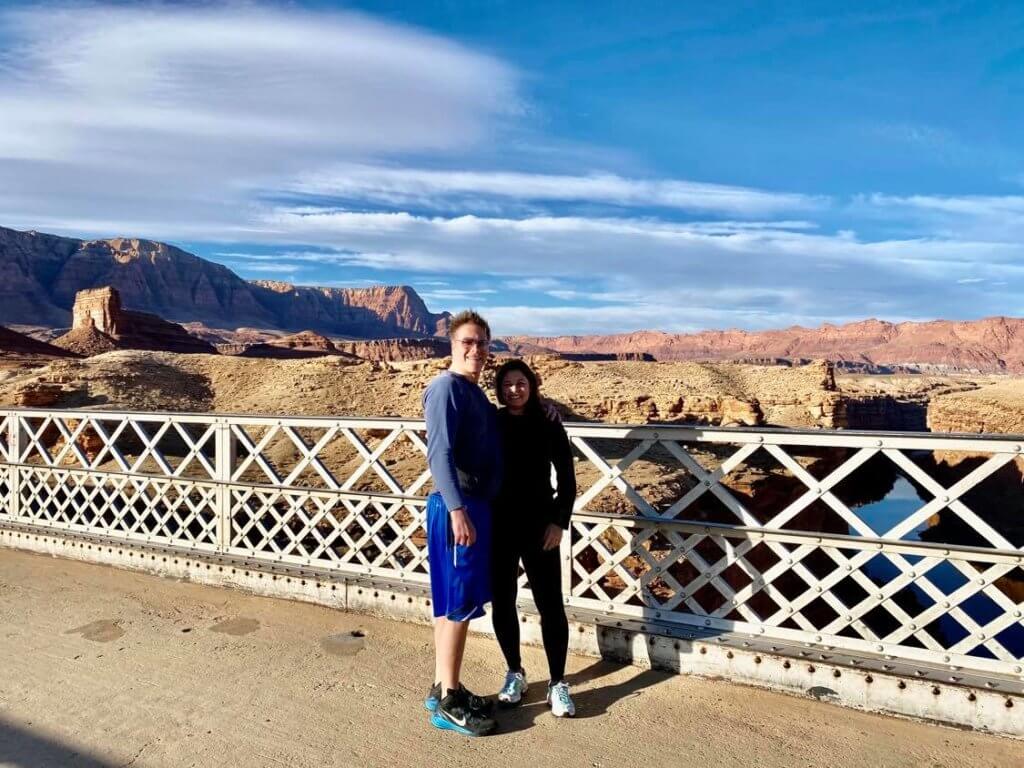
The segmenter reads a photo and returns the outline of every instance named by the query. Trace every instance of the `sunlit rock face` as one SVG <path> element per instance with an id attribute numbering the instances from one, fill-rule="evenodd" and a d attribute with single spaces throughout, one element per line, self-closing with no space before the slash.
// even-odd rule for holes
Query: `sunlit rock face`
<path id="1" fill-rule="evenodd" d="M 564 353 L 648 353 L 658 360 L 696 360 L 759 363 L 801 363 L 825 357 L 843 368 L 880 372 L 897 370 L 1023 373 L 1024 369 L 1024 318 L 991 317 L 975 321 L 947 321 L 891 323 L 873 319 L 842 325 L 825 324 L 817 328 L 792 328 L 755 332 L 739 330 L 711 331 L 689 334 L 678 334 L 650 331 L 611 335 L 540 337 L 511 337 L 504 339 L 513 349 L 533 345 Z"/>
<path id="2" fill-rule="evenodd" d="M 135 349 L 183 353 L 216 354 L 216 349 L 209 343 L 191 335 L 181 326 L 149 313 L 133 311 L 123 309 L 119 292 L 108 286 L 97 289 L 79 291 L 73 309 L 73 326 L 70 332 L 55 340 L 54 344 L 82 355 L 89 356 L 119 349 Z"/>
<path id="3" fill-rule="evenodd" d="M 363 289 L 347 289 L 298 286 L 274 281 L 246 281 L 225 267 L 166 244 L 147 240 L 123 238 L 87 241 L 32 232 L 21 232 L 0 227 L 0 323 L 69 327 L 77 292 L 107 286 L 118 291 L 123 306 L 178 322 L 201 322 L 213 327 L 236 328 L 242 326 L 298 331 L 305 329 L 360 338 L 383 338 L 443 334 L 447 327 L 448 313 L 430 313 L 416 291 L 407 286 L 379 286 Z"/>

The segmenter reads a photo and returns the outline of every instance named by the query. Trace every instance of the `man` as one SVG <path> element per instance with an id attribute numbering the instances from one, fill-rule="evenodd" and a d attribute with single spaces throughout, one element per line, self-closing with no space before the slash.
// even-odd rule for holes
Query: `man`
<path id="1" fill-rule="evenodd" d="M 490 329 L 485 319 L 470 309 L 453 317 L 450 323 L 451 366 L 429 384 L 422 398 L 427 427 L 428 463 L 436 487 L 427 504 L 427 539 L 434 618 L 435 668 L 434 683 L 425 701 L 433 726 L 473 736 L 486 735 L 496 728 L 489 702 L 470 693 L 461 683 L 460 674 L 469 621 L 484 614 L 484 604 L 491 600 L 490 554 L 491 516 L 490 502 L 500 488 L 502 467 L 495 409 L 478 384 L 489 355 Z"/>

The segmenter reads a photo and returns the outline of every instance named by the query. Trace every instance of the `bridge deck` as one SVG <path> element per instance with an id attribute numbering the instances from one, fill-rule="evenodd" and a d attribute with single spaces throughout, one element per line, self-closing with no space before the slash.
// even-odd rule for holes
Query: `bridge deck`
<path id="1" fill-rule="evenodd" d="M 524 757 L 564 766 L 668 765 L 1019 766 L 1020 742 L 853 711 L 814 701 L 718 682 L 647 671 L 584 658 L 570 658 L 570 670 L 580 716 L 572 722 L 557 721 L 546 712 L 540 684 L 531 689 L 528 704 L 503 719 L 500 735 L 474 741 L 433 730 L 419 704 L 431 662 L 430 629 L 78 562 L 0 548 L 0 766 L 238 766 L 421 765 L 429 761 L 452 766 L 522 765 Z M 498 680 L 503 669 L 493 640 L 475 637 L 467 649 L 466 678 L 471 686 L 484 691 Z M 323 649 L 322 639 L 357 629 L 365 631 L 364 644 Z M 527 648 L 524 662 L 542 683 L 543 653 Z"/>

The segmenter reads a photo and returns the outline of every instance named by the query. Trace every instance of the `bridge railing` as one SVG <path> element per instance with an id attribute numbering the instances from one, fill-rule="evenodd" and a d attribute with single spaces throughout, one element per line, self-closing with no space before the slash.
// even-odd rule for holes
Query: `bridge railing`
<path id="1" fill-rule="evenodd" d="M 708 632 L 739 633 L 1020 679 L 1024 645 L 1024 495 L 1021 484 L 1024 438 L 934 434 L 585 424 L 566 424 L 574 449 L 579 490 L 569 535 L 563 541 L 565 595 L 570 607 Z M 421 420 L 284 417 L 98 411 L 0 410 L 0 430 L 6 443 L 0 464 L 0 523 L 100 534 L 129 542 L 159 543 L 199 552 L 237 554 L 253 560 L 332 569 L 340 573 L 426 585 L 428 577 L 424 524 L 425 496 L 429 489 L 424 426 Z"/>

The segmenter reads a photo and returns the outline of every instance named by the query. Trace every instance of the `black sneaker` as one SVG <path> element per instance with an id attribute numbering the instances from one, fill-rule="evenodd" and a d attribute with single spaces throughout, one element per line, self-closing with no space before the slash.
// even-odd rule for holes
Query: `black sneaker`
<path id="1" fill-rule="evenodd" d="M 437 710 L 440 700 L 442 697 L 441 683 L 438 682 L 431 686 L 424 700 L 424 708 L 428 711 L 432 713 Z"/>
<path id="2" fill-rule="evenodd" d="M 437 729 L 450 730 L 469 736 L 483 736 L 495 731 L 496 723 L 494 719 L 470 708 L 469 696 L 463 687 L 457 690 L 449 690 L 447 695 L 441 699 L 438 707 L 431 717 L 431 722 Z"/>
<path id="3" fill-rule="evenodd" d="M 471 692 L 460 682 L 459 690 L 467 699 L 471 710 L 487 716 L 491 716 L 494 709 L 494 702 L 489 698 L 476 695 Z"/>

